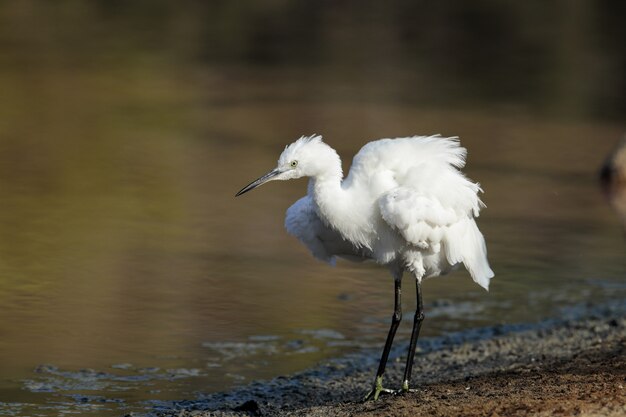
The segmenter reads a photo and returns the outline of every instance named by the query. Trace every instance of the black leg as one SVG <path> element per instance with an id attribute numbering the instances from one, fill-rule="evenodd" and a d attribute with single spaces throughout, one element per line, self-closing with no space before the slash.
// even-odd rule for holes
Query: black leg
<path id="1" fill-rule="evenodd" d="M 383 376 L 393 340 L 402 317 L 401 304 L 401 279 L 394 279 L 395 288 L 394 311 L 390 327 L 377 372 L 377 377 Z"/>
<path id="2" fill-rule="evenodd" d="M 377 400 L 381 392 L 392 392 L 382 387 L 382 377 L 384 373 L 393 341 L 395 335 L 402 318 L 401 301 L 401 281 L 402 275 L 400 274 L 394 277 L 394 311 L 388 335 L 386 340 L 376 376 L 373 389 L 368 394 L 364 400 L 372 399 Z"/>
<path id="3" fill-rule="evenodd" d="M 403 391 L 408 391 L 410 382 L 416 347 L 417 340 L 419 336 L 421 325 L 424 318 L 421 289 L 421 284 L 419 280 L 416 280 L 416 291 L 417 305 L 414 319 L 413 326 L 407 358 L 402 387 Z"/>

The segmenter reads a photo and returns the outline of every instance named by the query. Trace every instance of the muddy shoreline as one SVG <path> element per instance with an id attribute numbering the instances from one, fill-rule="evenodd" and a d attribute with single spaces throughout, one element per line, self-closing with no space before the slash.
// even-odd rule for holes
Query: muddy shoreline
<path id="1" fill-rule="evenodd" d="M 231 416 L 252 415 L 275 416 L 290 415 L 307 416 L 350 415 L 554 415 L 626 415 L 626 301 L 598 306 L 580 306 L 564 309 L 560 317 L 536 323 L 483 328 L 420 341 L 414 369 L 414 393 L 385 397 L 377 402 L 362 403 L 361 398 L 371 385 L 379 355 L 379 351 L 369 350 L 330 361 L 315 368 L 287 377 L 279 377 L 269 381 L 258 381 L 228 392 L 207 395 L 197 400 L 175 402 L 171 409 L 158 411 L 162 416 Z M 392 352 L 385 380 L 386 387 L 400 387 L 406 343 L 398 343 Z"/>

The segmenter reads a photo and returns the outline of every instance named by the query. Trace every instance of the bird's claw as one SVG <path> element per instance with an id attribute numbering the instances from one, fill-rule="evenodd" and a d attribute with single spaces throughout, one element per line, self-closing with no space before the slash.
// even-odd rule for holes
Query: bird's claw
<path id="1" fill-rule="evenodd" d="M 373 401 L 377 401 L 380 395 L 383 394 L 395 394 L 398 392 L 397 391 L 381 387 L 379 387 L 381 388 L 375 387 L 365 396 L 364 401 L 373 400 Z"/>
<path id="2" fill-rule="evenodd" d="M 406 389 L 404 387 L 402 388 L 403 389 L 397 390 L 393 393 L 398 395 L 402 394 L 411 393 L 415 393 L 419 392 L 419 390 L 414 388 Z"/>
<path id="3" fill-rule="evenodd" d="M 382 387 L 382 376 L 378 376 L 375 381 L 374 386 L 370 392 L 365 396 L 364 401 L 372 400 L 376 402 L 381 394 L 395 394 L 396 391 L 386 388 Z"/>
<path id="4" fill-rule="evenodd" d="M 402 388 L 399 390 L 395 391 L 395 395 L 396 394 L 414 393 L 418 392 L 418 389 L 409 388 L 409 384 L 407 380 L 403 381 Z"/>

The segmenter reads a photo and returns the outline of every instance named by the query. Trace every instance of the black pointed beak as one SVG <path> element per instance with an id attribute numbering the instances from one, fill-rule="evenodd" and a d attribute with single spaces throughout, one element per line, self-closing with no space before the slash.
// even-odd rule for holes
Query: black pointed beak
<path id="1" fill-rule="evenodd" d="M 252 182 L 240 190 L 235 196 L 237 197 L 269 181 L 282 172 L 278 169 L 274 169 L 261 177 Z"/>

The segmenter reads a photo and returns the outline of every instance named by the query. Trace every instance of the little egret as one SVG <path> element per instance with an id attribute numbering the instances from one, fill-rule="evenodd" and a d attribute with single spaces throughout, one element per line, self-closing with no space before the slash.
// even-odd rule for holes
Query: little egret
<path id="1" fill-rule="evenodd" d="M 395 291 L 393 316 L 372 389 L 365 398 L 376 400 L 382 392 L 395 392 L 383 387 L 382 381 L 391 346 L 401 318 L 401 279 L 405 271 L 413 275 L 416 283 L 417 304 L 402 385 L 402 392 L 408 391 L 419 331 L 424 317 L 421 290 L 422 279 L 446 274 L 462 262 L 476 283 L 486 289 L 494 274 L 487 261 L 485 241 L 474 220 L 484 205 L 478 196 L 480 185 L 469 180 L 458 170 L 465 165 L 466 150 L 455 137 L 425 136 L 378 140 L 366 144 L 355 156 L 348 176 L 344 180 L 340 159 L 336 151 L 321 140 L 321 136 L 314 135 L 301 138 L 286 147 L 279 158 L 277 167 L 240 190 L 237 197 L 269 181 L 309 177 L 308 192 L 287 210 L 285 224 L 287 231 L 305 244 L 315 257 L 333 264 L 337 257 L 353 260 L 373 260 L 389 268 L 393 277 Z"/>

